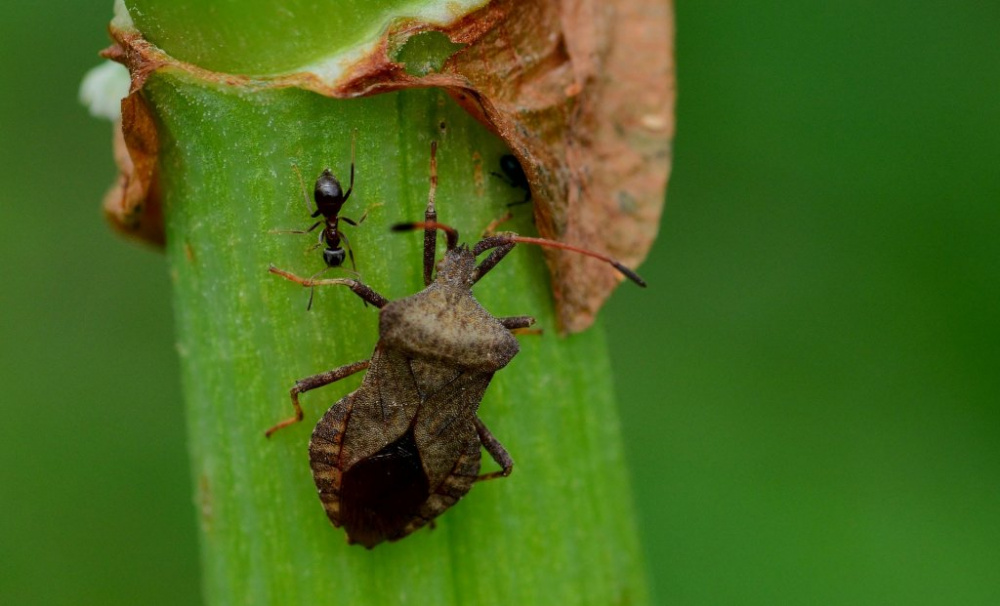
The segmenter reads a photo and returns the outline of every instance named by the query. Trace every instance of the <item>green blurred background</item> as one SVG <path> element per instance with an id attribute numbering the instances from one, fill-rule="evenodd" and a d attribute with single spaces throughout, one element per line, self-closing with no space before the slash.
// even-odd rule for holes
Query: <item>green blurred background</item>
<path id="1" fill-rule="evenodd" d="M 680 96 L 674 172 L 660 239 L 642 269 L 651 289 L 620 289 L 603 315 L 610 337 L 635 493 L 657 604 L 1000 604 L 1000 4 L 982 2 L 854 1 L 825 5 L 790 2 L 681 2 L 677 17 Z M 3 288 L 0 292 L 0 602 L 7 604 L 191 604 L 200 602 L 195 528 L 165 259 L 158 253 L 117 239 L 103 223 L 98 203 L 113 178 L 109 123 L 91 119 L 75 100 L 80 79 L 104 46 L 112 2 L 63 1 L 34 5 L 6 3 L 0 11 L 0 217 Z"/>

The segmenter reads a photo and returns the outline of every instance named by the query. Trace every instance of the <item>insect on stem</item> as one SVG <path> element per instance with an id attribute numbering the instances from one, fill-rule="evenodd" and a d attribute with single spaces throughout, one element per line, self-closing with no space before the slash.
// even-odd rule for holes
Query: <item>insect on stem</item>
<path id="1" fill-rule="evenodd" d="M 303 420 L 299 395 L 368 369 L 361 386 L 332 405 L 316 424 L 309 445 L 310 464 L 320 499 L 332 524 L 346 529 L 348 541 L 370 548 L 384 541 L 397 541 L 432 522 L 471 490 L 474 482 L 511 475 L 513 459 L 476 413 L 493 375 L 505 367 L 521 349 L 514 333 L 535 325 L 533 316 L 493 316 L 475 300 L 471 289 L 519 244 L 532 244 L 576 252 L 608 263 L 641 286 L 647 285 L 634 271 L 608 256 L 563 243 L 506 232 L 488 236 L 473 245 L 458 245 L 459 231 L 438 221 L 433 199 L 436 186 L 436 147 L 432 145 L 430 192 L 423 222 L 395 224 L 393 231 L 424 230 L 424 290 L 391 302 L 359 280 L 305 278 L 271 266 L 269 272 L 306 287 L 337 285 L 349 287 L 362 300 L 379 308 L 379 339 L 371 358 L 298 380 L 289 392 L 296 415 L 272 426 L 265 436 Z M 318 212 L 335 222 L 343 197 L 331 195 L 330 208 L 317 206 Z M 447 253 L 437 262 L 434 247 L 439 229 L 447 235 Z M 480 475 L 482 448 L 502 469 Z M 475 258 L 490 251 L 483 261 Z"/>

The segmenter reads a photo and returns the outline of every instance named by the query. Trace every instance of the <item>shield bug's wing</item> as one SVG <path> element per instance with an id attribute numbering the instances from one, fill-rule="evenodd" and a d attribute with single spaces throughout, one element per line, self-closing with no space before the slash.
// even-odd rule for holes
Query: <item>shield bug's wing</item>
<path id="1" fill-rule="evenodd" d="M 466 371 L 458 375 L 456 379 L 429 396 L 421 408 L 415 423 L 415 435 L 432 491 L 436 489 L 453 470 L 458 458 L 464 454 L 469 443 L 474 441 L 478 447 L 479 441 L 473 420 L 479 404 L 492 377 L 492 373 L 479 373 Z"/>
<path id="2" fill-rule="evenodd" d="M 412 424 L 413 419 L 420 407 L 420 398 L 406 359 L 397 352 L 385 347 L 380 343 L 376 348 L 363 384 L 359 389 L 348 423 L 347 434 L 343 442 L 342 465 L 345 470 L 365 459 L 372 456 L 400 438 Z"/>
<path id="3" fill-rule="evenodd" d="M 395 540 L 411 531 L 406 529 L 419 514 L 429 495 L 428 482 L 411 428 L 405 428 L 401 434 L 388 442 L 379 442 L 381 434 L 358 419 L 369 416 L 370 411 L 381 409 L 374 390 L 360 389 L 345 397 L 329 410 L 317 425 L 310 443 L 310 460 L 320 499 L 332 523 L 337 527 L 344 526 L 350 543 L 360 543 L 369 548 L 385 540 Z M 359 448 L 375 451 L 361 457 L 356 456 Z M 367 431 L 368 440 L 361 433 Z M 355 453 L 348 447 L 355 445 Z"/>
<path id="4" fill-rule="evenodd" d="M 417 417 L 414 432 L 428 481 L 429 496 L 406 532 L 411 532 L 443 513 L 469 492 L 473 484 L 480 478 L 481 450 L 484 444 L 477 426 L 476 409 L 492 377 L 492 373 L 465 371 L 452 382 L 428 398 Z M 498 462 L 503 461 L 504 470 L 488 477 L 509 474 L 512 462 L 497 440 L 489 436 L 490 443 L 487 448 Z M 493 451 L 501 451 L 504 455 L 498 458 Z"/>
<path id="5" fill-rule="evenodd" d="M 475 425 L 476 411 L 493 374 L 465 371 L 454 380 L 427 398 L 418 415 L 414 428 L 416 441 L 428 480 L 430 496 L 422 514 L 426 517 L 434 517 L 441 514 L 469 491 L 479 474 L 481 451 L 481 444 Z"/>
<path id="6" fill-rule="evenodd" d="M 478 478 L 481 458 L 481 448 L 479 440 L 470 440 L 462 452 L 452 452 L 458 456 L 452 462 L 451 471 L 434 487 L 429 489 L 429 496 L 422 505 L 418 514 L 410 523 L 405 530 L 404 536 L 418 529 L 446 511 L 467 493 Z M 466 425 L 463 420 L 461 424 Z"/>
<path id="7" fill-rule="evenodd" d="M 415 441 L 411 421 L 419 406 L 413 379 L 404 365 L 393 359 L 393 353 L 378 347 L 373 355 L 365 380 L 360 388 L 334 405 L 316 426 L 310 446 L 310 460 L 320 498 L 332 523 L 346 528 L 350 543 L 360 543 L 369 548 L 382 541 L 399 538 L 407 533 L 406 528 L 419 513 L 428 496 L 428 482 Z"/>

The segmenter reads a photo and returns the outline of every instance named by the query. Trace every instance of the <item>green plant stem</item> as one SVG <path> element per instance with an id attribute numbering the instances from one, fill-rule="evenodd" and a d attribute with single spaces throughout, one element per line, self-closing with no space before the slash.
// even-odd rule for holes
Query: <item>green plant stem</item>
<path id="1" fill-rule="evenodd" d="M 309 291 L 266 272 L 269 263 L 305 276 L 324 269 L 313 235 L 281 234 L 274 230 L 303 229 L 313 223 L 292 164 L 301 169 L 307 189 L 327 165 L 347 185 L 352 133 L 357 137 L 357 173 L 354 191 L 342 214 L 355 219 L 371 206 L 368 220 L 356 229 L 346 225 L 364 282 L 393 300 L 421 289 L 421 235 L 388 233 L 388 224 L 421 218 L 426 201 L 430 141 L 439 140 L 438 214 L 469 241 L 523 194 L 491 176 L 506 148 L 438 90 L 414 90 L 351 101 L 333 100 L 291 88 L 242 94 L 166 72 L 152 76 L 144 91 L 160 121 L 161 163 L 171 274 L 176 287 L 176 313 L 204 567 L 205 594 L 208 604 L 438 604 L 644 604 L 648 599 L 619 432 L 606 347 L 600 328 L 567 338 L 557 336 L 546 269 L 539 251 L 523 245 L 476 287 L 476 297 L 497 316 L 533 314 L 546 334 L 521 337 L 522 351 L 492 382 L 479 414 L 517 461 L 511 477 L 479 484 L 432 528 L 370 551 L 346 544 L 344 532 L 331 527 L 317 498 L 307 460 L 307 445 L 313 424 L 330 405 L 357 386 L 360 376 L 304 395 L 305 421 L 264 439 L 264 430 L 292 413 L 287 391 L 296 379 L 369 357 L 377 338 L 377 310 L 363 305 L 347 288 L 319 288 L 312 311 L 305 310 Z M 532 234 L 530 208 L 523 206 L 504 228 Z M 496 468 L 484 455 L 484 471 Z"/>

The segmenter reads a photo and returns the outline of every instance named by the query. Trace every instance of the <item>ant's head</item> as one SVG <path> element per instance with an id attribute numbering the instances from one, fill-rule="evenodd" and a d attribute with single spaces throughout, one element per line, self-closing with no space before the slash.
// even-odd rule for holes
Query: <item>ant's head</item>
<path id="1" fill-rule="evenodd" d="M 511 154 L 506 154 L 500 157 L 499 165 L 501 169 L 504 173 L 515 185 L 520 186 L 527 183 L 527 178 L 523 168 L 515 155 Z"/>
<path id="2" fill-rule="evenodd" d="M 327 167 L 316 181 L 314 192 L 314 197 L 317 207 L 318 213 L 328 217 L 337 215 L 345 200 L 344 194 L 340 182 Z"/>

